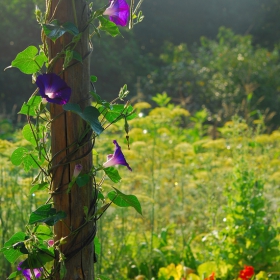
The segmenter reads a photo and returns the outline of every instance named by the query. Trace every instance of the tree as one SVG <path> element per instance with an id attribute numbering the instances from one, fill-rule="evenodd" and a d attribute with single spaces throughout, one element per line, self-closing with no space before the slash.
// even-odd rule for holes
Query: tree
<path id="1" fill-rule="evenodd" d="M 147 93 L 161 92 L 165 91 L 178 102 L 185 106 L 189 111 L 194 112 L 204 107 L 208 110 L 208 119 L 209 121 L 222 123 L 231 119 L 233 115 L 237 114 L 250 121 L 259 118 L 265 121 L 267 125 L 279 126 L 279 116 L 277 113 L 277 107 L 279 107 L 279 100 L 278 96 L 279 88 L 279 50 L 276 46 L 272 52 L 266 48 L 256 47 L 252 45 L 252 35 L 243 36 L 234 34 L 230 29 L 220 28 L 219 33 L 216 40 L 211 40 L 204 37 L 201 38 L 201 45 L 190 51 L 184 43 L 177 46 L 170 44 L 165 44 L 165 50 L 160 56 L 164 65 L 149 75 L 147 80 L 143 80 L 143 88 Z"/>

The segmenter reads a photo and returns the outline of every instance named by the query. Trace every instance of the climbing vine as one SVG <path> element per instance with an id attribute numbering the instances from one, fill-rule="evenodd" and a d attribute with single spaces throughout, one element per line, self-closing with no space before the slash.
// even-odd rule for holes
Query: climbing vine
<path id="1" fill-rule="evenodd" d="M 103 31 L 114 37 L 121 34 L 118 26 L 124 27 L 128 25 L 130 29 L 136 24 L 143 20 L 143 15 L 139 10 L 142 0 L 135 5 L 134 0 L 129 4 L 124 0 L 110 0 L 109 4 L 97 10 L 93 10 L 93 3 L 85 4 L 85 8 L 89 11 L 87 20 L 82 26 L 78 26 L 78 20 L 75 8 L 75 1 L 72 1 L 74 22 L 60 22 L 55 16 L 59 9 L 60 0 L 52 11 L 52 0 L 47 0 L 45 14 L 37 6 L 35 12 L 36 18 L 42 29 L 41 34 L 42 43 L 39 47 L 29 46 L 17 55 L 8 68 L 17 68 L 24 74 L 32 75 L 32 81 L 37 87 L 28 100 L 22 106 L 19 112 L 27 117 L 27 123 L 22 130 L 23 137 L 31 143 L 30 147 L 19 147 L 11 154 L 11 162 L 17 166 L 22 166 L 26 172 L 32 169 L 38 170 L 38 174 L 33 178 L 30 192 L 45 191 L 49 196 L 46 202 L 30 214 L 25 230 L 15 233 L 4 245 L 1 251 L 9 263 L 17 263 L 17 270 L 10 275 L 8 279 L 12 279 L 20 275 L 28 279 L 53 279 L 58 272 L 62 280 L 67 272 L 65 262 L 90 242 L 98 243 L 96 232 L 96 223 L 112 203 L 122 207 L 132 206 L 138 213 L 142 214 L 141 206 L 136 196 L 125 194 L 113 186 L 109 193 L 105 195 L 102 185 L 106 177 L 114 183 L 118 183 L 121 179 L 116 165 L 125 165 L 130 172 L 134 167 L 130 167 L 116 139 L 112 144 L 112 154 L 107 155 L 107 162 L 94 164 L 89 171 L 85 170 L 79 160 L 90 154 L 97 143 L 100 135 L 113 124 L 122 119 L 129 148 L 129 128 L 128 121 L 136 116 L 133 107 L 125 99 L 129 92 L 126 85 L 121 88 L 117 97 L 110 103 L 97 94 L 94 84 L 97 80 L 96 76 L 90 75 L 90 89 L 87 96 L 92 99 L 92 103 L 84 108 L 77 102 L 70 102 L 73 91 L 64 79 L 64 75 L 72 66 L 85 61 L 89 56 L 92 49 L 92 41 L 95 35 L 100 38 Z M 64 211 L 58 210 L 54 207 L 53 198 L 58 194 L 69 195 L 76 188 L 82 188 L 89 183 L 92 184 L 93 198 L 90 207 L 84 206 L 84 213 L 83 222 L 76 228 L 69 229 L 69 234 L 57 239 L 54 235 L 53 226 L 58 223 L 63 223 L 67 215 Z M 85 125 L 77 140 L 69 145 L 64 149 L 54 154 L 52 150 L 52 143 L 57 141 L 52 134 L 52 127 L 56 118 L 70 113 L 77 115 Z M 79 248 L 66 255 L 61 248 L 89 224 L 93 224 L 93 231 Z M 71 163 L 75 163 L 71 178 L 67 184 L 54 184 L 54 177 L 61 171 L 60 177 L 64 177 L 65 167 Z M 89 34 L 89 53 L 83 54 L 79 53 L 76 47 L 81 41 L 84 34 Z M 64 40 L 65 35 L 70 39 L 59 52 L 51 57 L 50 46 L 60 40 Z M 51 112 L 52 106 L 61 106 L 63 112 L 54 118 Z M 55 70 L 58 64 L 62 65 L 59 71 Z M 66 156 L 61 158 L 66 149 Z M 79 151 L 79 157 L 74 156 Z"/>

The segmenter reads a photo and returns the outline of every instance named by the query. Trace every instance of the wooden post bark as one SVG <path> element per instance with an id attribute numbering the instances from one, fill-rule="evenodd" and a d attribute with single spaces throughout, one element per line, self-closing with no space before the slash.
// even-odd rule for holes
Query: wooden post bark
<path id="1" fill-rule="evenodd" d="M 88 141 L 91 131 L 83 140 L 81 139 L 86 127 L 86 123 L 76 114 L 69 112 L 65 112 L 61 105 L 51 104 L 50 112 L 53 120 L 51 128 L 53 165 L 53 183 L 52 188 L 54 193 L 53 197 L 54 205 L 57 211 L 66 211 L 67 217 L 55 224 L 54 229 L 55 237 L 55 241 L 67 236 L 74 230 L 80 227 L 85 221 L 84 207 L 87 207 L 91 212 L 94 211 L 94 191 L 92 181 L 88 184 L 80 188 L 76 185 L 73 186 L 70 193 L 67 193 L 68 184 L 71 180 L 75 166 L 75 164 L 82 164 L 83 168 L 82 172 L 88 172 L 92 166 L 92 143 Z M 83 62 L 72 61 L 72 65 L 60 75 L 71 88 L 72 92 L 70 102 L 79 104 L 83 109 L 90 104 L 89 93 L 90 79 L 89 64 L 89 54 L 88 29 L 84 30 L 88 19 L 88 5 L 86 0 L 50 0 L 50 17 L 57 20 L 62 24 L 66 22 L 72 22 L 78 27 L 80 32 L 84 32 L 81 40 L 77 45 L 75 49 L 83 58 Z M 94 279 L 94 253 L 93 238 L 95 234 L 95 225 L 92 223 L 83 228 L 78 234 L 67 239 L 66 243 L 60 248 L 66 258 L 65 263 L 67 273 L 64 279 L 70 280 L 85 279 Z M 71 41 L 72 35 L 66 33 L 54 42 L 48 41 L 50 59 L 54 57 Z M 59 59 L 55 64 L 52 72 L 60 74 L 63 68 L 63 59 Z M 59 264 L 59 257 L 57 254 L 55 264 Z M 58 270 L 54 279 L 60 279 Z"/>

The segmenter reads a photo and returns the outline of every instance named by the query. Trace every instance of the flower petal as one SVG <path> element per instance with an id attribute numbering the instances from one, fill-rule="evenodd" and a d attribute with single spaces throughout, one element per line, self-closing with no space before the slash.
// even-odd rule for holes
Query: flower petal
<path id="1" fill-rule="evenodd" d="M 80 164 L 76 164 L 74 169 L 73 176 L 75 178 L 77 178 L 81 172 L 83 168 L 84 167 Z"/>
<path id="2" fill-rule="evenodd" d="M 32 276 L 32 273 L 30 269 L 23 269 L 22 270 L 21 265 L 23 262 L 20 262 L 17 267 L 18 270 L 21 271 L 22 271 L 22 273 L 26 280 L 31 280 Z M 39 278 L 41 275 L 42 270 L 43 272 L 43 268 L 35 268 L 34 267 L 33 272 L 36 278 Z"/>
<path id="3" fill-rule="evenodd" d="M 109 19 L 117 25 L 124 26 L 126 26 L 128 22 L 130 12 L 130 8 L 126 1 L 124 0 L 111 0 L 110 5 L 104 12 L 104 15 L 109 15 Z"/>
<path id="4" fill-rule="evenodd" d="M 123 165 L 127 167 L 130 171 L 132 171 L 131 167 L 130 167 L 125 158 L 122 152 L 121 148 L 118 144 L 116 140 L 113 140 L 114 145 L 115 143 L 115 148 L 114 153 L 113 155 L 109 155 L 107 156 L 107 160 L 103 165 L 105 168 L 108 167 L 116 165 Z"/>
<path id="5" fill-rule="evenodd" d="M 63 79 L 62 79 L 57 75 L 53 73 L 49 73 L 47 74 L 43 74 L 38 76 L 36 82 L 36 83 L 39 88 L 40 95 L 48 101 L 48 102 L 57 104 L 61 105 L 65 104 L 69 101 L 71 94 L 71 88 L 67 85 Z"/>

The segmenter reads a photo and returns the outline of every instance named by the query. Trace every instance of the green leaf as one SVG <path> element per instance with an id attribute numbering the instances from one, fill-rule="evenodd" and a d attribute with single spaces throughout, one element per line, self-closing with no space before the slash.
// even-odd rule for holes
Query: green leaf
<path id="1" fill-rule="evenodd" d="M 38 49 L 34 46 L 29 46 L 23 51 L 19 53 L 18 54 L 14 60 L 12 61 L 11 66 L 17 68 L 22 72 L 26 74 L 33 74 L 39 71 L 47 60 L 46 56 L 42 53 L 38 55 Z"/>
<path id="2" fill-rule="evenodd" d="M 33 185 L 37 183 L 37 181 L 38 183 L 41 176 L 41 170 L 35 177 L 31 183 Z"/>
<path id="3" fill-rule="evenodd" d="M 111 109 L 109 109 L 104 106 L 100 106 L 98 109 L 101 114 L 111 123 L 117 120 L 119 120 L 125 117 L 126 115 L 126 119 L 129 120 L 130 120 L 136 117 L 137 116 L 136 113 L 133 113 L 134 108 L 130 105 L 126 106 L 122 104 L 114 104 L 116 105 L 111 105 Z"/>
<path id="4" fill-rule="evenodd" d="M 98 194 L 98 199 L 100 200 L 104 200 L 105 198 L 103 194 L 101 194 L 103 193 L 99 191 Z"/>
<path id="5" fill-rule="evenodd" d="M 60 274 L 60 279 L 64 279 L 65 275 L 66 277 L 67 271 L 64 261 L 63 263 L 63 260 L 60 264 L 60 272 L 59 270 Z"/>
<path id="6" fill-rule="evenodd" d="M 33 253 L 28 254 L 28 259 L 22 262 L 21 267 L 23 269 L 34 269 L 40 267 L 41 267 L 47 263 L 48 262 L 53 261 L 55 256 L 54 254 L 54 250 L 52 247 L 48 248 L 45 245 L 41 244 L 36 248 L 38 250 L 31 252 Z"/>
<path id="7" fill-rule="evenodd" d="M 3 253 L 5 257 L 10 263 L 14 263 L 18 257 L 24 254 L 24 253 L 20 251 L 20 248 L 15 248 L 12 246 L 20 242 L 24 242 L 26 239 L 26 234 L 23 232 L 19 232 L 15 234 L 4 244 L 4 246 L 1 250 Z"/>
<path id="8" fill-rule="evenodd" d="M 119 29 L 116 24 L 102 16 L 99 16 L 98 18 L 100 22 L 100 30 L 107 32 L 107 33 L 113 37 L 117 36 L 117 35 L 121 34 L 119 30 Z"/>
<path id="9" fill-rule="evenodd" d="M 93 75 L 90 76 L 90 81 L 94 83 L 97 82 L 97 77 Z"/>
<path id="10" fill-rule="evenodd" d="M 12 272 L 7 279 L 12 279 L 20 275 L 22 275 L 22 272 L 18 270 L 19 271 Z"/>
<path id="11" fill-rule="evenodd" d="M 46 223 L 47 225 L 52 226 L 57 222 L 62 219 L 66 217 L 66 213 L 62 211 L 60 211 L 56 212 L 56 209 L 53 208 L 52 209 L 50 204 L 47 204 L 40 207 L 30 214 L 29 223 L 31 225 L 40 222 Z"/>
<path id="12" fill-rule="evenodd" d="M 39 260 L 40 260 L 41 265 L 42 263 L 44 264 L 48 262 L 53 261 L 55 257 L 54 250 L 54 248 L 52 247 L 48 247 L 44 244 L 40 244 L 38 253 L 35 254 L 35 257 Z"/>
<path id="13" fill-rule="evenodd" d="M 95 253 L 99 255 L 101 252 L 101 245 L 100 241 L 97 236 L 95 236 L 94 241 L 94 247 Z"/>
<path id="14" fill-rule="evenodd" d="M 119 174 L 117 169 L 113 167 L 106 167 L 108 168 L 104 168 L 104 171 L 109 178 L 115 183 L 116 183 L 120 182 L 121 178 Z"/>
<path id="15" fill-rule="evenodd" d="M 66 69 L 69 65 L 69 64 L 71 61 L 73 57 L 73 52 L 72 50 L 68 50 L 68 48 L 65 52 L 65 56 L 63 65 L 63 69 Z"/>
<path id="16" fill-rule="evenodd" d="M 73 59 L 74 59 L 82 63 L 83 59 L 81 54 L 76 51 L 73 51 Z"/>
<path id="17" fill-rule="evenodd" d="M 89 182 L 90 178 L 88 174 L 84 174 L 80 175 L 77 177 L 76 182 L 79 187 L 83 187 L 85 185 Z"/>
<path id="18" fill-rule="evenodd" d="M 73 35 L 75 36 L 79 34 L 79 30 L 78 29 L 73 23 L 69 22 L 63 23 L 65 24 L 60 25 L 58 20 L 53 20 L 51 23 L 47 24 L 43 24 L 43 29 L 47 37 L 51 39 L 54 42 L 65 33 L 68 32 Z"/>
<path id="19" fill-rule="evenodd" d="M 75 35 L 72 40 L 72 43 L 78 43 L 76 42 L 80 41 L 81 37 L 82 37 L 83 33 L 78 33 L 80 34 Z"/>
<path id="20" fill-rule="evenodd" d="M 30 125 L 28 124 L 23 127 L 22 133 L 25 139 L 30 142 L 33 146 L 37 146 L 37 142 L 40 139 L 43 137 L 43 134 L 40 128 L 38 132 L 38 130 L 34 125 Z M 34 136 L 35 133 L 35 138 Z M 37 137 L 37 141 L 36 140 Z"/>
<path id="21" fill-rule="evenodd" d="M 83 113 L 83 117 L 90 125 L 94 132 L 96 132 L 98 135 L 102 133 L 104 129 L 101 125 L 101 124 L 98 119 L 99 115 L 100 115 L 99 111 L 95 107 L 89 106 L 87 107 L 86 107 Z"/>
<path id="22" fill-rule="evenodd" d="M 102 100 L 100 96 L 95 92 L 91 91 L 90 93 L 93 97 L 95 100 L 97 104 L 103 105 L 103 108 L 110 109 L 112 108 L 112 105 L 108 102 L 106 100 Z"/>
<path id="23" fill-rule="evenodd" d="M 16 166 L 23 164 L 24 168 L 25 171 L 29 171 L 31 167 L 32 167 L 36 168 L 37 166 L 36 162 L 34 161 L 29 150 L 23 147 L 19 147 L 21 148 L 18 148 L 12 153 L 11 158 L 11 162 Z"/>
<path id="24" fill-rule="evenodd" d="M 38 239 L 43 240 L 49 240 L 53 238 L 53 233 L 52 231 L 48 226 L 44 225 L 39 225 L 35 227 L 34 232 L 36 235 Z"/>
<path id="25" fill-rule="evenodd" d="M 102 127 L 100 122 L 99 122 L 98 118 L 100 114 L 98 110 L 94 107 L 90 106 L 86 107 L 83 112 L 78 104 L 68 103 L 64 105 L 63 104 L 63 109 L 67 111 L 70 111 L 77 114 L 89 124 L 94 132 L 98 135 L 103 132 L 104 128 Z"/>
<path id="26" fill-rule="evenodd" d="M 142 212 L 141 205 L 137 197 L 133 195 L 128 195 L 124 194 L 118 190 L 119 189 L 114 188 L 115 191 L 112 191 L 108 193 L 108 198 L 115 204 L 120 207 L 126 207 L 130 206 L 134 208 L 138 213 L 142 215 Z M 117 198 L 116 196 L 117 194 Z"/>
<path id="27" fill-rule="evenodd" d="M 53 20 L 51 23 L 47 24 L 43 24 L 43 29 L 47 37 L 51 39 L 54 42 L 66 32 L 66 29 L 62 26 L 60 26 L 58 20 Z"/>
<path id="28" fill-rule="evenodd" d="M 21 148 L 17 148 L 12 154 L 11 157 L 11 162 L 16 166 L 17 166 L 21 164 L 23 160 L 23 156 L 27 153 L 28 153 L 28 149 L 24 147 L 19 147 Z"/>
<path id="29" fill-rule="evenodd" d="M 40 96 L 34 96 L 30 98 L 27 103 L 25 101 L 20 111 L 19 114 L 22 114 L 30 116 L 35 116 L 37 115 L 36 110 L 39 111 L 39 104 L 41 103 L 42 99 Z"/>
<path id="30" fill-rule="evenodd" d="M 35 185 L 31 188 L 29 193 L 32 194 L 37 191 L 43 190 L 48 188 L 49 184 L 48 182 L 42 182 L 44 183 L 37 184 Z"/>
<path id="31" fill-rule="evenodd" d="M 104 12 L 108 6 L 108 5 L 105 6 L 95 11 L 94 12 L 92 15 L 92 19 L 98 18 L 98 17 L 103 15 Z"/>
<path id="32" fill-rule="evenodd" d="M 98 28 L 95 27 L 95 25 L 92 25 L 93 28 L 95 33 L 97 34 L 98 38 L 101 38 L 101 36 Z"/>
<path id="33" fill-rule="evenodd" d="M 85 206 L 83 208 L 85 216 L 86 217 L 88 217 L 88 208 L 89 207 Z"/>
<path id="34" fill-rule="evenodd" d="M 120 100 L 122 100 L 126 97 L 128 97 L 126 96 L 130 93 L 129 92 L 127 89 L 127 85 L 126 84 L 120 89 L 119 96 Z"/>
<path id="35" fill-rule="evenodd" d="M 75 24 L 71 22 L 67 22 L 62 25 L 65 29 L 66 31 L 75 36 L 79 34 L 79 31 Z"/>
<path id="36" fill-rule="evenodd" d="M 68 103 L 64 105 L 63 104 L 63 108 L 64 110 L 73 112 L 79 115 L 83 114 L 82 113 L 82 110 L 78 104 L 74 103 Z"/>
<path id="37" fill-rule="evenodd" d="M 128 207 L 131 205 L 128 203 L 120 197 L 117 195 L 116 191 L 112 191 L 107 194 L 107 195 L 110 200 L 115 204 L 120 207 Z"/>
<path id="38" fill-rule="evenodd" d="M 32 125 L 33 131 L 32 133 L 32 131 L 31 126 L 28 124 L 24 126 L 22 130 L 22 133 L 25 139 L 30 142 L 33 146 L 36 146 L 36 139 L 33 134 L 34 131 L 34 134 L 36 134 L 36 131 L 34 125 Z"/>

